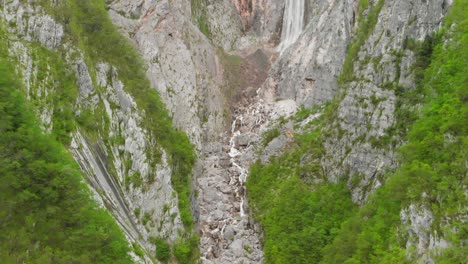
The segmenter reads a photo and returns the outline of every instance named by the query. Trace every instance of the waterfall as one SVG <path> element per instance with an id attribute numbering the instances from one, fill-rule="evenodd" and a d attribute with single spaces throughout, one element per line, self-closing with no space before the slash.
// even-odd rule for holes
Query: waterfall
<path id="1" fill-rule="evenodd" d="M 303 29 L 304 23 L 305 0 L 285 0 L 285 8 L 283 18 L 283 24 L 282 31 L 281 42 L 277 49 L 281 53 L 292 44 L 297 40 Z"/>

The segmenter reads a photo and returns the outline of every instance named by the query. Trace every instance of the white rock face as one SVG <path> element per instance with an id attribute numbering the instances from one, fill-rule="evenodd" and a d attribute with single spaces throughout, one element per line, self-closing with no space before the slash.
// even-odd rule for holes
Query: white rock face
<path id="1" fill-rule="evenodd" d="M 221 67 L 216 53 L 216 49 L 191 21 L 189 1 L 143 1 L 139 4 L 126 0 L 110 3 L 110 14 L 115 24 L 130 36 L 146 61 L 148 68 L 147 75 L 153 87 L 158 90 L 173 117 L 175 125 L 187 132 L 188 136 L 199 152 L 203 149 L 202 136 L 216 140 L 223 128 L 223 122 L 224 100 L 220 88 L 223 84 Z"/>
<path id="2" fill-rule="evenodd" d="M 169 167 L 165 151 L 163 149 L 161 162 L 154 167 L 149 166 L 153 157 L 148 155 L 148 150 L 158 151 L 159 146 L 149 144 L 153 141 L 146 130 L 142 128 L 143 119 L 138 112 L 137 106 L 132 97 L 125 92 L 123 84 L 119 81 L 116 69 L 107 64 L 98 64 L 96 69 L 97 77 L 97 84 L 105 89 L 105 96 L 103 100 L 106 112 L 110 121 L 109 137 L 126 139 L 124 143 L 111 143 L 110 147 L 120 186 L 126 186 L 127 177 L 137 174 L 141 176 L 144 183 L 143 187 L 132 186 L 123 189 L 124 196 L 129 200 L 128 204 L 133 213 L 137 208 L 141 215 L 149 214 L 152 223 L 139 227 L 139 232 L 147 241 L 150 236 L 168 238 L 173 242 L 178 236 L 178 229 L 183 229 L 177 205 L 178 201 L 171 186 L 171 171 Z M 154 178 L 154 183 L 147 184 L 149 177 Z M 130 166 L 127 161 L 131 161 Z M 162 211 L 164 207 L 168 208 Z"/>
<path id="3" fill-rule="evenodd" d="M 272 111 L 270 114 L 269 118 L 272 120 L 276 120 L 281 117 L 287 117 L 291 116 L 296 113 L 298 106 L 296 102 L 296 101 L 290 99 L 288 100 L 281 100 L 274 103 L 272 107 Z"/>
<path id="4" fill-rule="evenodd" d="M 45 47 L 52 50 L 61 45 L 63 36 L 64 36 L 63 26 L 56 23 L 52 17 L 46 14 L 37 13 L 34 6 L 27 4 L 22 4 L 21 1 L 16 0 L 14 1 L 8 1 L 7 3 L 3 2 L 3 9 L 2 11 L 3 17 L 7 23 L 14 26 L 15 35 L 23 37 L 28 41 L 38 41 Z"/>
<path id="5" fill-rule="evenodd" d="M 78 59 L 80 60 L 75 61 L 74 65 L 74 69 L 76 73 L 79 88 L 80 92 L 80 100 L 84 102 L 88 102 L 92 105 L 90 106 L 95 106 L 97 103 L 98 98 L 95 97 L 96 94 L 91 77 L 89 73 L 88 68 L 83 58 Z M 89 98 L 93 96 L 94 97 L 93 99 Z"/>
<path id="6" fill-rule="evenodd" d="M 238 41 L 242 37 L 243 33 L 243 27 L 242 22 L 236 10 L 229 1 L 210 0 L 208 5 L 206 8 L 207 21 L 209 29 L 211 39 L 213 44 L 221 48 L 226 51 L 230 51 L 236 49 Z"/>
<path id="7" fill-rule="evenodd" d="M 38 40 L 41 44 L 49 49 L 55 49 L 61 44 L 64 33 L 62 25 L 57 24 L 50 16 L 46 15 L 44 16 L 34 16 L 29 19 L 28 24 L 27 35 L 33 40 Z"/>

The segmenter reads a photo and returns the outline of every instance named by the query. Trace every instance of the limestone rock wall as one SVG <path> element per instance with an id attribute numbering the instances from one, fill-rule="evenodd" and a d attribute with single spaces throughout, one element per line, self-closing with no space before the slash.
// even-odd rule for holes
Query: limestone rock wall
<path id="1" fill-rule="evenodd" d="M 155 249 L 153 244 L 149 242 L 149 237 L 160 237 L 173 242 L 178 238 L 183 227 L 180 217 L 177 195 L 171 185 L 171 170 L 164 150 L 159 147 L 151 134 L 147 132 L 143 125 L 144 117 L 135 101 L 125 90 L 124 84 L 119 80 L 119 74 L 116 68 L 107 62 L 101 62 L 92 67 L 88 64 L 83 52 L 69 41 L 62 25 L 57 22 L 39 5 L 33 2 L 9 1 L 2 7 L 0 15 L 5 21 L 11 59 L 15 61 L 27 96 L 40 120 L 44 132 L 50 133 L 59 120 L 55 119 L 55 113 L 64 110 L 57 103 L 56 94 L 63 88 L 55 73 L 52 64 L 56 63 L 52 58 L 56 57 L 76 81 L 76 94 L 75 103 L 65 106 L 73 111 L 74 116 L 78 119 L 86 112 L 94 113 L 98 127 L 94 135 L 79 126 L 72 132 L 70 149 L 76 161 L 84 172 L 98 202 L 112 213 L 124 232 L 129 241 L 139 244 L 150 254 Z M 147 256 L 142 257 L 134 256 L 136 262 L 152 263 Z M 153 153 L 161 153 L 160 159 Z"/>
<path id="2" fill-rule="evenodd" d="M 387 134 L 388 129 L 395 124 L 396 105 L 398 99 L 393 89 L 389 88 L 389 84 L 400 86 L 404 89 L 414 89 L 413 75 L 411 66 L 414 62 L 414 55 L 412 51 L 403 49 L 405 40 L 409 39 L 422 40 L 427 36 L 431 35 L 440 27 L 448 6 L 442 1 L 385 1 L 379 15 L 374 29 L 362 46 L 354 63 L 354 81 L 345 84 L 344 96 L 339 105 L 335 126 L 338 127 L 335 136 L 329 137 L 325 145 L 327 156 L 323 163 L 329 178 L 334 180 L 345 175 L 350 175 L 349 187 L 353 189 L 353 200 L 361 205 L 366 201 L 368 194 L 372 192 L 383 183 L 383 174 L 387 171 L 396 167 L 394 150 L 390 144 L 378 144 Z"/>
<path id="3" fill-rule="evenodd" d="M 173 117 L 175 125 L 187 132 L 191 140 L 200 152 L 203 148 L 202 143 L 204 137 L 216 140 L 223 128 L 223 121 L 224 99 L 219 87 L 223 85 L 222 71 L 216 49 L 192 22 L 189 1 L 144 1 L 138 2 L 122 0 L 111 2 L 109 12 L 115 24 L 133 41 L 148 65 L 147 75 L 153 87 L 158 90 Z M 207 126 L 211 129 L 203 129 Z"/>

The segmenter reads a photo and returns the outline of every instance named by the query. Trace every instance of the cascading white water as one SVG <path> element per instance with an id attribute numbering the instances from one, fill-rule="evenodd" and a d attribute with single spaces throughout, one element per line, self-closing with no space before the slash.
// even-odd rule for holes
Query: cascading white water
<path id="1" fill-rule="evenodd" d="M 243 122 L 243 115 L 236 117 L 231 126 L 231 137 L 229 142 L 230 146 L 230 150 L 228 154 L 231 158 L 230 160 L 233 166 L 237 168 L 240 174 L 237 179 L 235 178 L 231 178 L 229 184 L 236 184 L 237 181 L 240 185 L 240 188 L 243 188 L 247 178 L 247 170 L 243 167 L 236 161 L 236 157 L 237 157 L 243 154 L 236 148 L 235 143 L 235 138 L 242 134 L 240 131 L 236 130 L 238 122 L 242 128 Z M 240 197 L 240 216 L 243 217 L 245 216 L 244 208 L 244 199 L 243 195 L 239 194 L 239 188 L 236 188 L 236 197 Z"/>
<path id="2" fill-rule="evenodd" d="M 277 49 L 281 53 L 292 44 L 297 40 L 303 29 L 304 25 L 305 0 L 285 0 L 285 8 L 283 18 L 283 26 L 282 31 L 281 42 Z"/>

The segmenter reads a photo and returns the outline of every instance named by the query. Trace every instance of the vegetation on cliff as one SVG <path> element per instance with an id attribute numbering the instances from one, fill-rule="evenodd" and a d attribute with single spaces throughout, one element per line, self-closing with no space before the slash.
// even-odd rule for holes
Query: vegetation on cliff
<path id="1" fill-rule="evenodd" d="M 190 230 L 193 222 L 190 211 L 190 176 L 195 157 L 192 146 L 187 136 L 173 127 L 172 120 L 167 111 L 156 90 L 151 88 L 145 74 L 144 63 L 129 41 L 119 33 L 109 18 L 104 1 L 79 1 L 69 0 L 61 3 L 57 6 L 49 6 L 51 13 L 63 24 L 73 43 L 86 52 L 87 64 L 92 65 L 105 61 L 117 68 L 119 77 L 125 85 L 126 89 L 135 99 L 140 109 L 144 112 L 145 118 L 144 125 L 156 139 L 158 144 L 167 151 L 173 168 L 172 183 L 178 194 L 181 217 L 185 226 Z M 93 120 L 101 120 L 97 118 Z"/>
<path id="2" fill-rule="evenodd" d="M 83 177 L 80 170 L 62 144 L 49 135 L 43 135 L 31 109 L 23 96 L 11 63 L 5 59 L 6 55 L 4 49 L 0 54 L 0 223 L 0 258 L 2 263 L 132 263 L 128 253 L 130 249 L 128 243 L 116 223 L 106 210 L 97 208 L 96 203 L 91 199 L 89 190 L 83 182 Z"/>
<path id="3" fill-rule="evenodd" d="M 198 237 L 193 232 L 193 221 L 190 210 L 191 180 L 192 168 L 196 158 L 191 143 L 187 136 L 172 125 L 172 119 L 155 89 L 151 88 L 149 82 L 146 77 L 144 63 L 128 39 L 121 35 L 111 21 L 107 12 L 105 1 L 84 1 L 68 0 L 53 3 L 49 1 L 38 1 L 33 4 L 39 4 L 59 23 L 64 26 L 64 40 L 81 50 L 87 65 L 91 70 L 101 63 L 108 63 L 115 67 L 119 78 L 123 83 L 126 91 L 135 99 L 143 119 L 143 128 L 147 130 L 153 140 L 147 143 L 151 145 L 147 154 L 153 169 L 161 158 L 161 149 L 165 149 L 172 172 L 171 178 L 173 187 L 177 192 L 178 203 L 180 215 L 186 231 L 181 230 L 181 239 L 171 246 L 171 252 L 184 263 L 193 262 L 198 256 Z M 56 86 L 57 94 L 52 95 L 54 108 L 53 115 L 53 130 L 51 136 L 62 142 L 65 146 L 69 144 L 71 132 L 79 128 L 90 141 L 109 140 L 101 136 L 108 134 L 109 124 L 102 104 L 93 110 L 85 109 L 77 117 L 73 111 L 78 92 L 77 81 L 71 66 L 66 64 L 65 59 L 68 51 L 60 48 L 53 52 L 46 49 L 35 43 L 28 43 L 27 48 L 32 51 L 34 63 L 38 65 L 38 73 L 43 75 L 42 69 L 46 70 L 52 86 Z M 134 187 L 143 188 L 145 183 L 138 179 L 134 179 L 129 175 L 128 180 L 134 182 Z M 95 77 L 90 70 L 92 80 L 97 88 Z M 116 173 L 110 163 L 109 173 Z M 154 177 L 149 177 L 148 181 L 154 181 Z M 7 43 L 2 43 L 3 48 Z"/>
<path id="4" fill-rule="evenodd" d="M 406 256 L 414 257 L 411 249 L 407 252 L 405 239 L 397 238 L 401 227 L 400 211 L 412 204 L 419 204 L 432 210 L 434 217 L 431 234 L 445 234 L 451 245 L 449 249 L 434 257 L 442 263 L 466 263 L 467 256 L 463 249 L 462 238 L 467 236 L 468 224 L 462 219 L 467 209 L 460 209 L 468 202 L 464 188 L 468 185 L 466 164 L 468 144 L 468 55 L 465 51 L 468 47 L 467 12 L 465 7 L 468 1 L 456 1 L 446 20 L 446 25 L 430 48 L 424 45 L 420 45 L 418 62 L 427 61 L 428 68 L 422 71 L 422 77 L 417 88 L 424 96 L 421 102 L 422 112 L 410 127 L 406 137 L 407 143 L 399 149 L 401 164 L 400 168 L 390 176 L 388 182 L 371 197 L 369 202 L 360 209 L 358 213 L 343 224 L 341 231 L 334 243 L 327 247 L 324 263 L 400 263 L 411 262 Z M 412 94 L 401 94 L 406 97 Z"/>
<path id="5" fill-rule="evenodd" d="M 404 119 L 405 130 L 398 132 L 405 144 L 398 149 L 401 167 L 386 176 L 387 181 L 368 200 L 361 208 L 352 205 L 346 186 L 342 183 L 334 184 L 323 182 L 324 175 L 316 165 L 307 169 L 302 159 L 311 155 L 320 158 L 323 123 L 331 120 L 317 120 L 311 132 L 296 136 L 296 146 L 279 158 L 273 160 L 267 165 L 255 164 L 248 179 L 248 193 L 255 217 L 263 226 L 265 233 L 264 247 L 267 263 L 411 263 L 417 255 L 415 247 L 407 248 L 407 242 L 410 238 L 400 218 L 400 213 L 412 204 L 427 208 L 432 212 L 434 219 L 429 233 L 437 237 L 443 235 L 450 245 L 449 249 L 431 253 L 441 263 L 465 263 L 467 256 L 462 247 L 467 235 L 468 225 L 463 218 L 466 214 L 466 203 L 467 169 L 466 165 L 468 144 L 468 97 L 467 93 L 468 75 L 468 42 L 466 0 L 455 2 L 445 21 L 445 27 L 435 36 L 421 43 L 414 43 L 412 48 L 416 55 L 415 76 L 418 87 L 413 91 L 396 90 L 401 103 L 421 104 L 421 113 L 396 113 L 398 118 L 409 117 Z M 360 44 L 368 34 L 366 26 L 349 48 L 348 61 L 359 51 Z M 352 62 L 347 62 L 341 80 L 343 85 L 352 80 Z M 322 113 L 333 116 L 333 104 Z M 308 137 L 313 140 L 304 144 L 303 139 Z"/>

